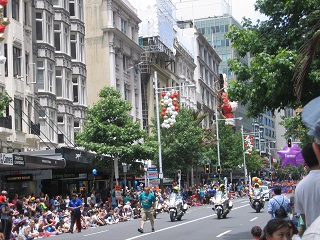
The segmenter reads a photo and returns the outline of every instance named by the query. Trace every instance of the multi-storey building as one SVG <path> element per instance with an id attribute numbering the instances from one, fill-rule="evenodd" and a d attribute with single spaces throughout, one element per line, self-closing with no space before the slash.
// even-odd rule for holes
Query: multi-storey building
<path id="1" fill-rule="evenodd" d="M 99 100 L 99 91 L 106 86 L 114 87 L 120 91 L 124 99 L 130 102 L 133 107 L 131 113 L 134 121 L 140 121 L 142 126 L 141 87 L 140 72 L 139 70 L 140 56 L 143 50 L 138 43 L 138 25 L 141 21 L 138 17 L 135 8 L 126 0 L 115 1 L 117 0 L 107 1 L 96 0 L 85 2 L 86 32 L 86 54 L 88 73 L 88 100 L 90 107 Z"/>

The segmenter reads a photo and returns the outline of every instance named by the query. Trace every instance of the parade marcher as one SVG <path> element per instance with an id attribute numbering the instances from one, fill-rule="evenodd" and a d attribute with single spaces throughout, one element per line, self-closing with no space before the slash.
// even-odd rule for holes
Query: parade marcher
<path id="1" fill-rule="evenodd" d="M 72 196 L 72 198 L 69 203 L 69 209 L 71 212 L 71 222 L 69 232 L 72 233 L 73 233 L 74 225 L 76 221 L 76 225 L 79 233 L 80 231 L 81 233 L 81 212 L 80 208 L 82 207 L 82 201 L 78 198 L 76 194 L 74 193 Z"/>
<path id="2" fill-rule="evenodd" d="M 153 233 L 154 231 L 154 219 L 153 212 L 155 208 L 154 204 L 155 206 L 156 199 L 153 193 L 151 193 L 150 188 L 151 187 L 145 187 L 143 192 L 140 194 L 139 199 L 142 208 L 141 211 L 141 215 L 142 217 L 140 227 L 138 230 L 141 234 L 142 233 L 144 232 L 144 227 L 145 221 L 149 218 L 151 224 L 152 230 Z"/>

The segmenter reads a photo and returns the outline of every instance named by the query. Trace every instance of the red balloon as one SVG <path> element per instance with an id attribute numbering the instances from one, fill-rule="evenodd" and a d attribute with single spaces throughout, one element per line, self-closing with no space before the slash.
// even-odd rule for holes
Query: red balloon
<path id="1" fill-rule="evenodd" d="M 175 107 L 175 111 L 179 111 L 179 107 Z"/>
<path id="2" fill-rule="evenodd" d="M 162 117 L 166 116 L 165 112 L 162 112 L 161 115 Z"/>
<path id="3" fill-rule="evenodd" d="M 162 108 L 162 110 L 164 113 L 167 109 L 166 108 Z"/>
<path id="4" fill-rule="evenodd" d="M 166 96 L 166 93 L 164 92 L 162 92 L 162 97 Z"/>
<path id="5" fill-rule="evenodd" d="M 177 92 L 173 94 L 175 95 L 173 96 L 178 97 L 178 93 Z"/>
<path id="6" fill-rule="evenodd" d="M 1 24 L 0 25 L 0 33 L 4 33 L 5 29 L 5 26 Z"/>
<path id="7" fill-rule="evenodd" d="M 174 94 L 171 94 L 170 97 L 172 100 L 174 98 Z"/>
<path id="8" fill-rule="evenodd" d="M 0 0 L 0 5 L 5 6 L 8 2 L 8 0 Z"/>
<path id="9" fill-rule="evenodd" d="M 175 101 L 174 103 L 173 101 L 173 105 L 176 106 L 178 105 L 178 102 Z"/>

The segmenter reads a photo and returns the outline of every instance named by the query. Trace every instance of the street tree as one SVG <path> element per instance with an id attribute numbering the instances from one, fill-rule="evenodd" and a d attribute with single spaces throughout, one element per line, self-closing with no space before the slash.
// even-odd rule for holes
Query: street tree
<path id="1" fill-rule="evenodd" d="M 169 128 L 160 128 L 161 139 L 162 157 L 162 162 L 164 171 L 167 176 L 175 173 L 179 168 L 184 172 L 188 172 L 193 166 L 197 166 L 199 162 L 203 155 L 203 147 L 201 144 L 203 138 L 203 134 L 204 130 L 200 127 L 197 121 L 192 114 L 192 110 L 185 108 L 181 107 L 177 116 L 174 125 Z M 153 121 L 152 135 L 148 144 L 148 145 L 152 142 L 157 142 L 157 127 L 156 118 L 153 118 L 152 123 Z M 153 159 L 156 164 L 158 164 L 158 160 L 159 158 L 157 150 Z"/>
<path id="2" fill-rule="evenodd" d="M 248 106 L 248 116 L 256 116 L 268 109 L 274 111 L 278 109 L 291 108 L 296 108 L 304 105 L 314 98 L 320 95 L 319 82 L 319 71 L 320 61 L 318 57 L 319 51 L 319 20 L 318 22 L 320 8 L 318 2 L 314 0 L 289 1 L 281 0 L 256 0 L 256 9 L 267 16 L 268 20 L 252 24 L 251 19 L 244 19 L 243 24 L 243 29 L 239 29 L 232 27 L 230 32 L 226 36 L 231 39 L 232 45 L 237 51 L 239 58 L 229 61 L 229 66 L 238 78 L 233 80 L 228 92 L 230 100 L 236 100 Z M 245 56 L 250 52 L 253 57 L 250 66 L 245 65 L 240 58 Z"/>
<path id="3" fill-rule="evenodd" d="M 87 109 L 86 121 L 83 132 L 77 134 L 76 139 L 77 146 L 82 147 L 86 150 L 96 152 L 98 157 L 94 160 L 94 164 L 107 169 L 112 169 L 114 159 L 117 158 L 119 161 L 119 166 L 122 163 L 137 165 L 136 160 L 148 159 L 152 154 L 153 149 L 143 144 L 147 136 L 147 131 L 142 130 L 139 122 L 133 122 L 132 118 L 129 114 L 131 107 L 130 103 L 122 98 L 120 92 L 110 87 L 104 87 L 99 94 L 100 100 L 90 108 Z"/>

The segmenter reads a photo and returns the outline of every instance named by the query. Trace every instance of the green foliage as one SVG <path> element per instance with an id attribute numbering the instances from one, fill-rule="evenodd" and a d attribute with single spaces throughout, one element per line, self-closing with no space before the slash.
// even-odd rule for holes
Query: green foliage
<path id="1" fill-rule="evenodd" d="M 312 142 L 313 142 L 313 137 L 308 136 L 307 134 L 309 130 L 301 121 L 301 116 L 302 115 L 298 114 L 296 116 L 289 118 L 281 118 L 284 120 L 279 123 L 279 124 L 283 126 L 287 130 L 284 136 L 286 138 L 292 137 L 294 139 L 298 139 L 302 142 L 299 144 L 301 148 L 302 147 L 307 143 Z"/>
<path id="2" fill-rule="evenodd" d="M 199 161 L 203 156 L 205 148 L 200 145 L 202 139 L 204 130 L 200 128 L 197 121 L 194 117 L 191 110 L 182 107 L 179 111 L 179 114 L 177 115 L 176 122 L 173 126 L 167 129 L 165 128 L 160 128 L 161 137 L 162 159 L 162 163 L 164 171 L 167 176 L 174 173 L 180 168 L 184 173 L 190 170 L 192 166 L 198 165 Z M 154 126 L 152 129 L 153 134 L 149 140 L 151 140 L 146 144 L 148 145 L 152 144 L 154 146 L 157 141 L 157 137 L 156 118 L 152 120 Z M 158 151 L 155 155 L 153 160 L 158 164 Z"/>
<path id="3" fill-rule="evenodd" d="M 4 91 L 0 93 L 0 112 L 3 112 L 6 108 L 13 100 L 8 94 L 6 91 Z"/>
<path id="4" fill-rule="evenodd" d="M 130 111 L 132 107 L 127 101 L 123 100 L 119 91 L 109 87 L 105 87 L 100 92 L 99 97 L 102 99 L 87 110 L 86 123 L 84 127 L 84 131 L 76 136 L 76 144 L 88 150 L 96 152 L 100 156 L 104 156 L 95 159 L 95 163 L 101 166 L 110 167 L 112 163 L 113 158 L 118 157 L 121 163 L 122 162 L 133 164 L 135 160 L 146 159 L 149 157 L 153 150 L 142 143 L 147 136 L 147 131 L 141 130 L 139 122 L 133 122 L 131 117 L 128 112 Z"/>
<path id="5" fill-rule="evenodd" d="M 319 81 L 320 79 L 318 74 L 320 65 L 318 48 L 307 48 L 309 54 L 314 54 L 311 65 L 306 69 L 302 67 L 304 71 L 309 70 L 303 81 L 296 83 L 295 88 L 300 84 L 303 89 L 299 103 L 297 100 L 296 91 L 294 91 L 293 82 L 294 70 L 302 70 L 295 68 L 298 51 L 309 39 L 313 38 L 319 29 L 319 14 L 320 6 L 318 1 L 312 0 L 291 1 L 283 0 L 256 0 L 256 9 L 270 18 L 253 26 L 252 21 L 244 19 L 243 30 L 239 30 L 234 27 L 225 35 L 231 39 L 232 45 L 237 51 L 241 58 L 249 51 L 253 56 L 251 66 L 244 66 L 240 60 L 233 60 L 229 62 L 231 70 L 237 75 L 237 82 L 230 83 L 230 88 L 228 93 L 230 100 L 235 100 L 248 105 L 248 116 L 256 116 L 267 109 L 273 111 L 277 109 L 283 109 L 287 107 L 295 108 L 301 105 L 303 106 L 314 98 L 320 95 Z"/>

